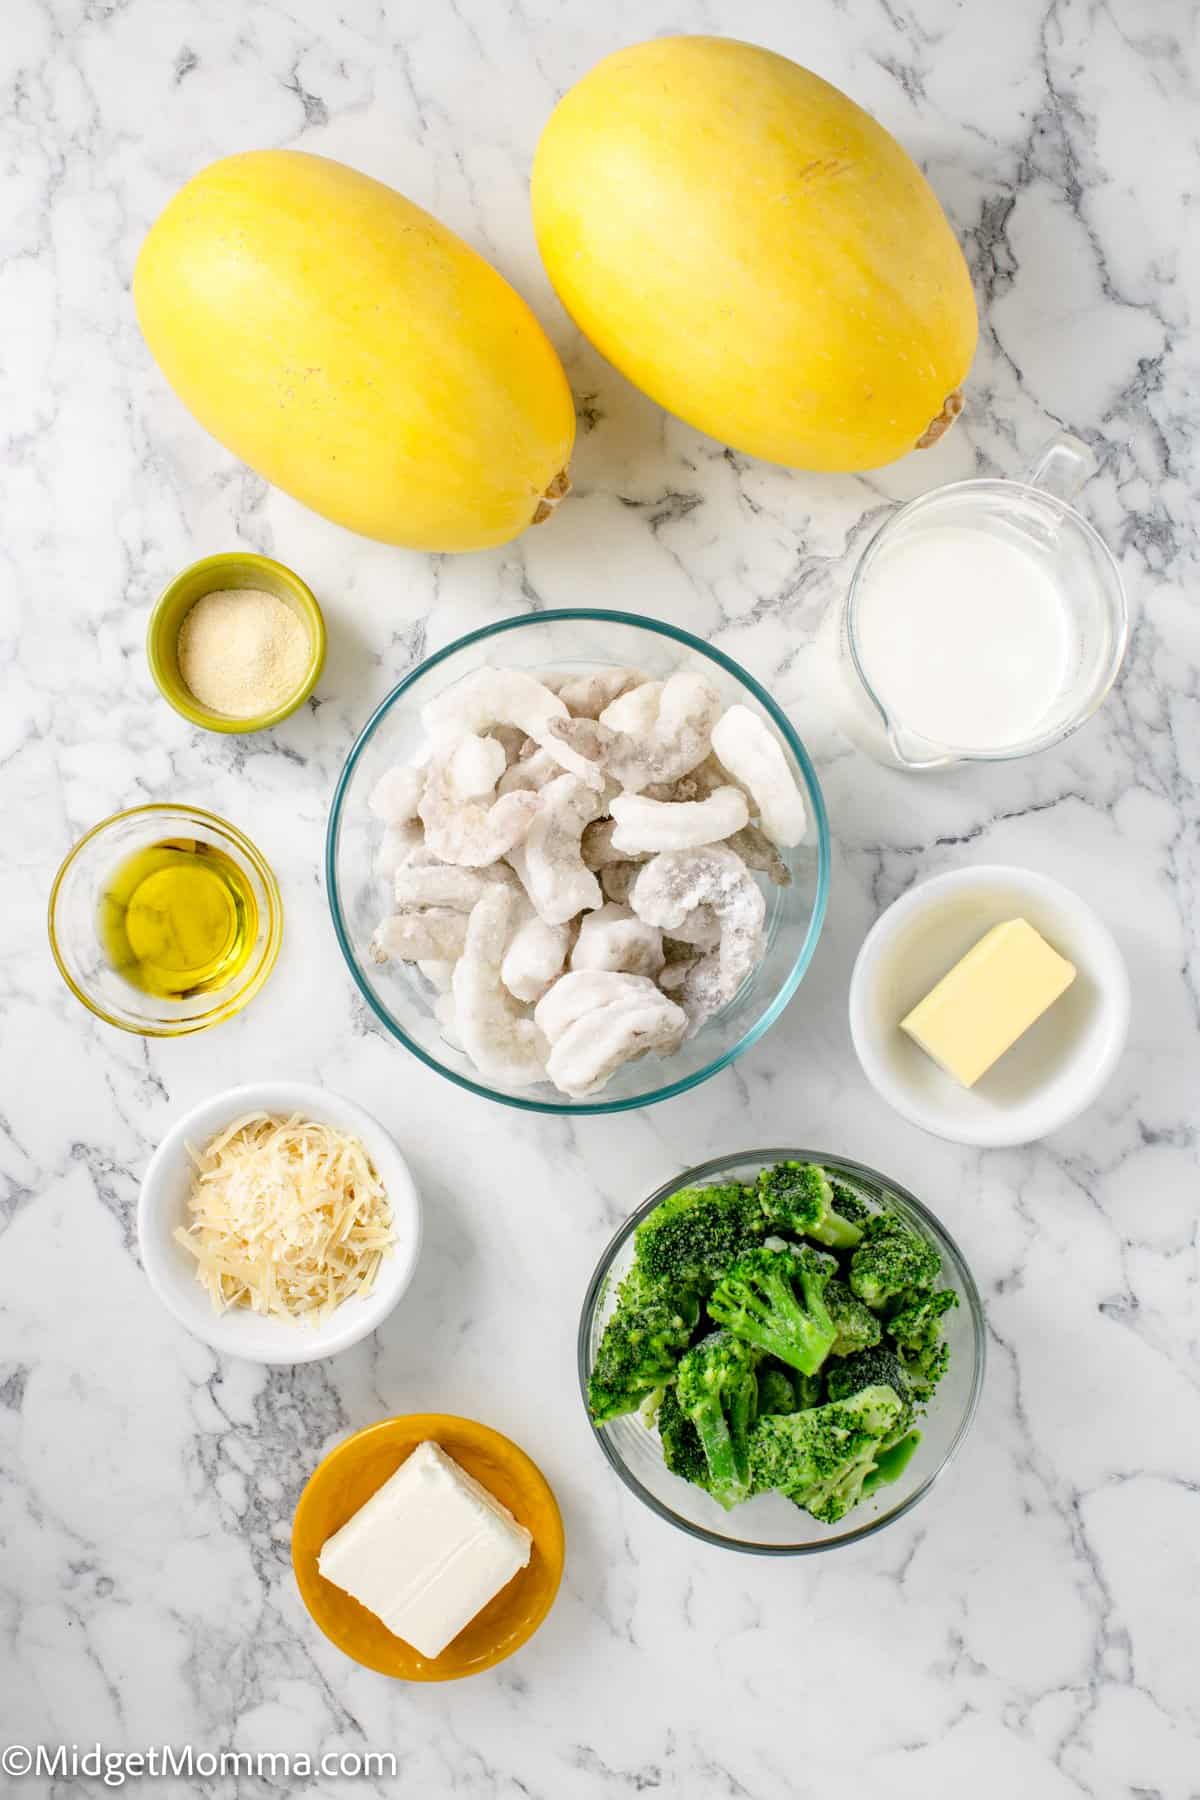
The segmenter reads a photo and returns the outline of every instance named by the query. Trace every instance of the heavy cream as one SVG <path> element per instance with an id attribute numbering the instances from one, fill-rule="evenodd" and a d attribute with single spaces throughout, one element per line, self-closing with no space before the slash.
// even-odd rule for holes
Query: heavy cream
<path id="1" fill-rule="evenodd" d="M 1042 563 L 1016 541 L 985 530 L 944 525 L 912 533 L 882 548 L 858 601 L 854 631 L 861 667 L 895 729 L 937 745 L 977 752 L 1015 750 L 1043 731 L 1068 682 L 1072 659 L 1072 629 L 1060 591 Z"/>

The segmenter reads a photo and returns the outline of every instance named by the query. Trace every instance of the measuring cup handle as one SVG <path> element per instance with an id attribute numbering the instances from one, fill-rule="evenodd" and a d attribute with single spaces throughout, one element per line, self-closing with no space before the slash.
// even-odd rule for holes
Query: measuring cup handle
<path id="1" fill-rule="evenodd" d="M 1064 501 L 1070 501 L 1099 467 L 1097 458 L 1087 444 L 1073 434 L 1061 432 L 1045 445 L 1024 477 L 1026 483 L 1041 489 Z"/>

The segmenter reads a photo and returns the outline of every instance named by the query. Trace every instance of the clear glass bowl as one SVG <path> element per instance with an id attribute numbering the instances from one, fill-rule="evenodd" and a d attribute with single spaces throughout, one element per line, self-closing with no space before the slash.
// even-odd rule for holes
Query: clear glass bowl
<path id="1" fill-rule="evenodd" d="M 472 633 L 430 657 L 387 697 L 367 723 L 350 753 L 334 794 L 326 850 L 327 891 L 337 938 L 362 996 L 388 1030 L 427 1065 L 475 1094 L 528 1110 L 557 1114 L 604 1114 L 648 1105 L 686 1091 L 718 1072 L 759 1039 L 791 1000 L 811 959 L 823 923 L 829 877 L 829 835 L 823 799 L 811 761 L 786 716 L 767 692 L 733 661 L 701 640 L 668 625 L 621 612 L 566 610 L 523 615 Z M 479 667 L 518 667 L 530 671 L 582 671 L 616 664 L 638 667 L 657 679 L 680 669 L 700 670 L 717 686 L 726 704 L 744 704 L 772 724 L 806 799 L 810 823 L 805 843 L 784 853 L 793 881 L 785 888 L 763 883 L 767 904 L 765 957 L 729 1005 L 669 1059 L 653 1055 L 623 1066 L 596 1100 L 570 1101 L 548 1085 L 513 1090 L 485 1082 L 465 1055 L 444 1041 L 433 1008 L 436 994 L 413 965 L 394 961 L 377 965 L 368 953 L 371 934 L 390 908 L 387 886 L 376 874 L 373 860 L 383 830 L 366 806 L 377 779 L 391 766 L 412 761 L 425 746 L 420 711 L 427 701 Z"/>
<path id="2" fill-rule="evenodd" d="M 985 1329 L 977 1285 L 952 1238 L 921 1202 L 890 1179 L 854 1161 L 803 1148 L 768 1148 L 716 1158 L 664 1183 L 622 1226 L 601 1257 L 583 1302 L 578 1343 L 579 1375 L 586 1409 L 587 1386 L 597 1348 L 619 1284 L 633 1261 L 635 1228 L 670 1195 L 692 1185 L 753 1180 L 762 1167 L 784 1160 L 819 1163 L 873 1206 L 887 1206 L 937 1248 L 942 1260 L 942 1282 L 958 1293 L 960 1305 L 944 1317 L 944 1336 L 951 1350 L 949 1367 L 919 1424 L 921 1443 L 901 1477 L 853 1510 L 836 1525 L 824 1525 L 778 1494 L 758 1496 L 726 1512 L 702 1490 L 673 1475 L 664 1465 L 657 1433 L 633 1413 L 593 1429 L 603 1452 L 626 1486 L 660 1517 L 697 1539 L 735 1551 L 776 1556 L 811 1554 L 862 1540 L 912 1510 L 946 1469 L 970 1427 L 981 1390 L 985 1360 Z"/>
<path id="3" fill-rule="evenodd" d="M 273 872 L 252 842 L 228 822 L 199 808 L 151 803 L 122 812 L 97 824 L 72 848 L 55 877 L 49 901 L 48 926 L 52 952 L 63 979 L 81 1003 L 107 1024 L 148 1037 L 176 1037 L 206 1029 L 237 1014 L 264 984 L 276 961 L 282 938 L 282 902 Z M 253 892 L 258 914 L 256 939 L 248 960 L 229 984 L 182 999 L 145 993 L 124 979 L 104 956 L 96 924 L 103 891 L 120 865 L 138 851 L 171 838 L 196 839 L 216 845 L 238 866 Z"/>

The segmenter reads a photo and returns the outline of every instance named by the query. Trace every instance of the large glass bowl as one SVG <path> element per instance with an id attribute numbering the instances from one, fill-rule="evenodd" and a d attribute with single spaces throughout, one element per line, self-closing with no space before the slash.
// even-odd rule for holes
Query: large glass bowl
<path id="1" fill-rule="evenodd" d="M 391 1033 L 426 1064 L 473 1093 L 514 1106 L 546 1113 L 603 1114 L 644 1106 L 686 1091 L 725 1067 L 763 1035 L 793 996 L 814 952 L 826 906 L 830 853 L 825 808 L 813 765 L 789 720 L 769 694 L 730 658 L 689 634 L 662 623 L 619 612 L 567 610 L 523 615 L 472 633 L 430 657 L 389 695 L 370 718 L 351 751 L 335 792 L 328 829 L 326 859 L 327 890 L 337 939 L 364 999 Z M 672 1057 L 649 1056 L 623 1066 L 595 1100 L 569 1101 L 547 1083 L 530 1088 L 507 1088 L 484 1081 L 467 1057 L 444 1040 L 434 1010 L 437 994 L 411 963 L 372 961 L 370 936 L 390 908 L 387 887 L 373 867 L 382 829 L 366 805 L 375 783 L 389 767 L 414 760 L 424 749 L 421 707 L 441 691 L 483 666 L 578 672 L 616 664 L 640 668 L 657 679 L 680 669 L 702 670 L 728 704 L 741 703 L 770 722 L 805 796 L 810 822 L 805 842 L 784 854 L 793 880 L 786 888 L 762 882 L 767 904 L 765 957 L 731 1002 Z"/>
<path id="2" fill-rule="evenodd" d="M 758 1496 L 726 1512 L 702 1490 L 671 1474 L 663 1461 L 657 1433 L 633 1413 L 594 1428 L 602 1451 L 627 1487 L 660 1517 L 697 1539 L 732 1550 L 771 1556 L 807 1555 L 862 1540 L 912 1510 L 944 1472 L 969 1429 L 981 1391 L 985 1358 L 985 1333 L 982 1307 L 976 1284 L 957 1246 L 933 1214 L 915 1197 L 887 1177 L 853 1161 L 804 1148 L 766 1148 L 717 1158 L 668 1181 L 627 1219 L 601 1257 L 584 1299 L 578 1340 L 579 1374 L 586 1408 L 587 1385 L 605 1323 L 613 1308 L 617 1287 L 633 1261 L 635 1228 L 670 1195 L 688 1186 L 753 1180 L 761 1168 L 786 1159 L 818 1163 L 875 1208 L 886 1207 L 937 1248 L 942 1260 L 942 1283 L 958 1292 L 959 1306 L 945 1316 L 943 1334 L 951 1352 L 949 1367 L 918 1424 L 922 1441 L 901 1477 L 852 1510 L 836 1525 L 824 1525 L 778 1494 Z"/>

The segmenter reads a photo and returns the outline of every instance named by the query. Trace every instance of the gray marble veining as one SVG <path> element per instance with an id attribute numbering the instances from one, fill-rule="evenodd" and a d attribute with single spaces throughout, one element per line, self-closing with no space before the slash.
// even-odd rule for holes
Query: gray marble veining
<path id="1" fill-rule="evenodd" d="M 397 1781 L 324 1784 L 323 1793 L 583 1800 L 642 1791 L 773 1800 L 886 1790 L 895 1800 L 1200 1796 L 1200 1329 L 1196 1227 L 1200 701 L 1195 494 L 1200 484 L 1196 337 L 1197 9 L 1187 0 L 837 1 L 681 0 L 675 5 L 378 0 L 7 0 L 0 40 L 0 669 L 0 767 L 5 827 L 0 998 L 0 1737 L 22 1742 L 396 1752 Z M 798 999 L 762 1045 L 702 1091 L 640 1115 L 568 1123 L 499 1112 L 454 1090 L 387 1042 L 357 1001 L 329 927 L 318 867 L 328 796 L 353 734 L 400 674 L 463 631 L 531 606 L 625 604 L 690 626 L 748 665 L 790 708 L 818 761 L 837 843 L 830 921 Z M 936 449 L 864 478 L 795 475 L 736 456 L 658 412 L 584 346 L 550 294 L 532 242 L 525 184 L 537 130 L 556 97 L 608 49 L 669 28 L 735 33 L 789 53 L 853 92 L 920 157 L 966 244 L 983 309 L 968 415 Z M 573 1376 L 577 1303 L 607 1232 L 665 1174 L 721 1149 L 789 1138 L 858 1154 L 924 1194 L 965 1248 L 987 1300 L 992 1366 L 977 1426 L 953 1473 L 913 1515 L 857 1550 L 771 1567 L 691 1545 L 635 1506 L 590 1443 Z M 498 263 L 547 321 L 580 402 L 575 494 L 552 522 L 493 555 L 435 559 L 354 540 L 271 490 L 212 443 L 175 402 L 142 347 L 128 294 L 144 229 L 175 187 L 211 157 L 262 144 L 303 146 L 359 165 L 425 203 Z M 1101 460 L 1081 503 L 1119 554 L 1136 618 L 1126 673 L 1097 720 L 1037 761 L 909 780 L 870 765 L 838 736 L 828 683 L 829 615 L 867 536 L 890 502 L 971 472 L 1018 473 L 1059 424 L 1082 433 Z M 427 1204 L 428 1242 L 411 1296 L 377 1336 L 333 1363 L 275 1372 L 218 1360 L 157 1307 L 138 1266 L 132 1214 L 141 1170 L 168 1123 L 211 1090 L 270 1072 L 330 1081 L 388 1119 L 410 1152 Z M 852 957 L 877 911 L 925 874 L 987 859 L 1025 862 L 1088 892 L 1119 936 L 1135 979 L 1131 1046 L 1111 1087 L 1087 1116 L 1037 1148 L 980 1154 L 932 1141 L 887 1112 L 856 1070 L 844 1010 Z M 562 1598 L 538 1638 L 494 1675 L 440 1689 L 402 1688 L 350 1665 L 309 1624 L 291 1578 L 287 1534 L 298 1489 L 324 1449 L 357 1425 L 418 1406 L 475 1414 L 519 1439 L 545 1468 L 563 1503 L 570 1551 Z M 286 893 L 287 941 L 274 980 L 241 1020 L 205 1037 L 152 1047 L 97 1026 L 56 980 L 45 942 L 45 899 L 55 865 L 81 830 L 120 806 L 168 797 L 202 802 L 242 824 L 272 860 Z M 330 655 L 315 703 L 268 737 L 229 742 L 194 733 L 156 697 L 142 651 L 148 604 L 194 556 L 240 545 L 277 555 L 311 581 L 330 622 Z M 160 1790 L 244 1797 L 273 1789 L 233 1777 Z"/>

